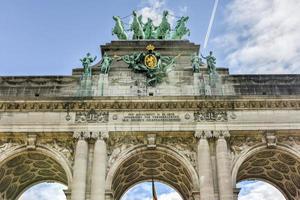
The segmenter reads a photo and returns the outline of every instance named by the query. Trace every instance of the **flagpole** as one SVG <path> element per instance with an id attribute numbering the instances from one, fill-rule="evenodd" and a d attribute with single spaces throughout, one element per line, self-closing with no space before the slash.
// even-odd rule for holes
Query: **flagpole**
<path id="1" fill-rule="evenodd" d="M 154 179 L 152 176 L 152 196 L 153 200 L 158 200 L 156 193 L 155 186 Z"/>

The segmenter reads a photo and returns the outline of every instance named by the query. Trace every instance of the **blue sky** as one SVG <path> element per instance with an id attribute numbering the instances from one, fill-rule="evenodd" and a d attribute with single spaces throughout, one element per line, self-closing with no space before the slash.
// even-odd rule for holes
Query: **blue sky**
<path id="1" fill-rule="evenodd" d="M 113 0 L 107 1 L 91 0 L 87 1 L 77 0 L 0 0 L 0 76 L 11 75 L 71 75 L 72 68 L 80 66 L 80 60 L 88 51 L 100 59 L 99 46 L 116 38 L 111 35 L 111 30 L 114 24 L 112 15 L 127 16 L 135 9 L 144 15 L 152 17 L 161 16 L 163 10 L 167 9 L 175 16 L 188 15 L 190 19 L 188 25 L 191 30 L 191 35 L 188 39 L 198 44 L 203 44 L 213 6 L 213 0 Z M 215 20 L 207 49 L 202 49 L 202 53 L 206 55 L 209 50 L 215 51 L 218 66 L 229 68 L 232 74 L 241 73 L 276 73 L 300 73 L 300 0 L 220 0 L 217 11 Z M 264 187 L 260 184 L 254 182 L 251 186 L 256 191 Z M 279 197 L 270 193 L 271 197 Z M 174 24 L 174 19 L 169 19 Z"/>
<path id="2" fill-rule="evenodd" d="M 191 35 L 188 39 L 199 44 L 203 44 L 213 5 L 213 0 L 115 0 L 107 1 L 91 0 L 87 1 L 75 0 L 50 0 L 46 1 L 34 0 L 1 0 L 0 5 L 0 75 L 70 75 L 73 67 L 80 66 L 79 59 L 89 51 L 100 59 L 99 50 L 99 45 L 104 44 L 115 38 L 110 34 L 113 26 L 112 15 L 127 16 L 133 9 L 144 12 L 144 16 L 159 16 L 165 8 L 175 15 L 186 15 L 191 16 L 188 25 L 191 30 Z M 212 32 L 207 49 L 201 51 L 206 55 L 208 50 L 213 50 L 216 54 L 218 66 L 228 67 L 231 73 L 299 73 L 300 57 L 300 25 L 300 0 L 220 0 Z"/>
<path id="3" fill-rule="evenodd" d="M 114 23 L 112 15 L 127 16 L 134 10 L 141 10 L 147 7 L 151 7 L 155 13 L 162 14 L 163 9 L 168 9 L 179 15 L 189 15 L 190 19 L 189 26 L 192 31 L 189 39 L 197 43 L 201 43 L 204 39 L 213 3 L 209 0 L 199 1 L 170 0 L 166 1 L 147 0 L 119 0 L 107 1 L 91 0 L 87 1 L 73 0 L 51 0 L 46 1 L 32 0 L 1 0 L 0 13 L 0 61 L 0 75 L 63 74 L 70 75 L 72 67 L 80 66 L 79 59 L 87 53 L 85 52 L 90 52 L 100 58 L 99 51 L 99 45 L 106 43 L 116 38 L 111 33 Z"/>

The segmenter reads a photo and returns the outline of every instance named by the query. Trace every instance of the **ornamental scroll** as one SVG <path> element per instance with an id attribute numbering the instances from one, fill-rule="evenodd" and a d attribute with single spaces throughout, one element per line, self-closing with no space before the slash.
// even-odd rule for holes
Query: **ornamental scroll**
<path id="1" fill-rule="evenodd" d="M 208 110 L 206 111 L 198 111 L 194 113 L 194 120 L 197 122 L 210 121 L 208 122 L 221 121 L 227 121 L 228 119 L 227 113 L 228 112 L 224 111 Z"/>
<path id="2" fill-rule="evenodd" d="M 108 122 L 108 112 L 106 112 L 102 111 L 98 112 L 93 109 L 89 110 L 91 111 L 77 112 L 76 111 L 75 123 L 104 123 Z"/>

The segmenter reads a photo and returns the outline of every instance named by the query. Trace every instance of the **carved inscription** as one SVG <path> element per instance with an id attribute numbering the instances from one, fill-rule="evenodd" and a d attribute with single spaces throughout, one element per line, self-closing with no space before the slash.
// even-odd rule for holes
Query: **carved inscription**
<path id="1" fill-rule="evenodd" d="M 181 120 L 180 116 L 174 113 L 129 113 L 125 115 L 124 114 L 122 121 L 125 122 L 152 122 L 161 121 L 176 122 L 180 122 Z"/>

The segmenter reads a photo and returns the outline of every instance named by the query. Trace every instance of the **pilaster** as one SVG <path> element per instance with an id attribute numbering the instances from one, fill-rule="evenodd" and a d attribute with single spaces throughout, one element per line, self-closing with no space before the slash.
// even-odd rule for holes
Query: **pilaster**
<path id="1" fill-rule="evenodd" d="M 215 136 L 217 140 L 216 143 L 216 150 L 217 168 L 217 172 L 219 191 L 219 199 L 222 200 L 233 200 L 233 190 L 232 185 L 231 172 L 229 162 L 229 158 L 227 142 L 225 139 L 226 138 L 230 137 L 229 131 L 214 131 L 214 138 Z"/>
<path id="2" fill-rule="evenodd" d="M 91 138 L 95 140 L 94 150 L 93 163 L 92 174 L 91 195 L 91 200 L 105 200 L 105 186 L 107 159 L 107 151 L 106 140 L 108 137 L 108 133 L 106 132 L 94 132 L 91 134 Z"/>
<path id="3" fill-rule="evenodd" d="M 80 131 L 82 132 L 75 132 L 73 136 L 77 141 L 76 146 L 75 157 L 73 169 L 73 175 L 71 200 L 85 200 L 86 186 L 87 165 L 88 157 L 88 144 L 86 140 L 86 139 L 90 138 L 89 137 L 87 132 Z"/>
<path id="4" fill-rule="evenodd" d="M 199 182 L 200 188 L 200 199 L 203 200 L 214 200 L 214 196 L 213 181 L 212 177 L 210 151 L 208 140 L 208 138 L 209 138 L 213 137 L 210 131 L 196 131 L 195 134 L 195 138 L 199 138 L 197 151 L 198 161 L 198 169 L 200 184 Z"/>

